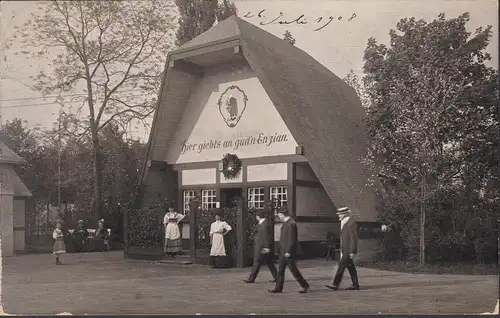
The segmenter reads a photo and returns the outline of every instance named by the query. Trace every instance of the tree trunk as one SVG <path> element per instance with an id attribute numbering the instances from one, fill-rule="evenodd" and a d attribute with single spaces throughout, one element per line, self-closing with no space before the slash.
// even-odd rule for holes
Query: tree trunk
<path id="1" fill-rule="evenodd" d="M 421 202 L 420 225 L 420 244 L 419 263 L 422 267 L 425 263 L 425 227 L 426 205 L 426 178 L 425 174 L 426 173 L 422 174 L 421 193 Z"/>
<path id="2" fill-rule="evenodd" d="M 97 132 L 95 132 L 95 136 L 93 136 L 92 141 L 93 150 L 92 148 L 93 156 L 93 171 L 94 193 L 94 217 L 100 220 L 101 214 L 101 179 L 100 150 L 99 141 L 97 137 Z"/>

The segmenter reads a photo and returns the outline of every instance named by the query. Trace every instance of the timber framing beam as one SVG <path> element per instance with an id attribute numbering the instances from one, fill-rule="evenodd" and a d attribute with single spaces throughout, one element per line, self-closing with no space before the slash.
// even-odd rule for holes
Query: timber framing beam
<path id="1" fill-rule="evenodd" d="M 192 75 L 198 77 L 203 77 L 204 75 L 204 68 L 196 64 L 186 61 L 182 59 L 177 59 L 175 60 L 171 60 L 169 63 L 169 67 L 173 68 Z"/>

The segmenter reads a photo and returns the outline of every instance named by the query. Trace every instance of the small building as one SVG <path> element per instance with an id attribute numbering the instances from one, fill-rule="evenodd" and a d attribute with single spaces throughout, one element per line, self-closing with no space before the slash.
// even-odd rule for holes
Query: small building
<path id="1" fill-rule="evenodd" d="M 32 195 L 20 179 L 14 170 L 14 166 L 20 164 L 26 164 L 25 160 L 20 157 L 4 144 L 0 141 L 0 204 L 1 212 L 0 217 L 1 239 L 2 256 L 12 256 L 17 252 L 25 252 L 26 222 L 26 200 Z"/>
<path id="2" fill-rule="evenodd" d="M 376 222 L 379 197 L 376 188 L 369 185 L 369 173 L 362 162 L 367 150 L 367 133 L 363 122 L 365 112 L 354 90 L 338 77 L 302 50 L 233 15 L 169 54 L 149 140 L 147 159 L 142 178 L 140 200 L 142 206 L 147 206 L 160 196 L 176 202 L 178 211 L 186 213 L 191 198 L 198 196 L 202 201 L 202 208 L 208 209 L 226 206 L 234 197 L 243 196 L 251 207 L 261 207 L 265 201 L 273 198 L 289 208 L 298 225 L 299 239 L 305 253 L 319 250 L 328 232 L 335 232 L 339 238 L 340 224 L 335 213 L 337 207 L 350 206 L 358 223 L 368 233 L 379 226 Z M 228 153 L 237 156 L 241 163 L 241 169 L 236 178 L 226 178 L 222 172 L 221 158 Z M 374 252 L 373 235 L 360 242 L 360 252 Z M 189 247 L 190 233 L 189 225 L 184 225 L 182 231 L 185 247 Z M 280 239 L 278 229 L 274 239 Z"/>

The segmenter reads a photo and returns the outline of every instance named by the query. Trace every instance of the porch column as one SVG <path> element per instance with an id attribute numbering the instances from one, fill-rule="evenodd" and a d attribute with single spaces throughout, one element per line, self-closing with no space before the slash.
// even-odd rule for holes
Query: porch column
<path id="1" fill-rule="evenodd" d="M 190 237 L 189 241 L 190 249 L 190 254 L 192 263 L 195 264 L 196 262 L 196 245 L 197 235 L 196 231 L 197 227 L 196 218 L 196 213 L 199 209 L 195 208 L 197 209 L 190 209 L 189 212 L 189 229 Z"/>
<path id="2" fill-rule="evenodd" d="M 237 231 L 236 235 L 237 243 L 237 256 L 236 263 L 237 267 L 242 268 L 245 266 L 245 259 L 247 247 L 248 245 L 246 231 L 248 225 L 247 222 L 247 213 L 248 213 L 247 209 L 243 207 L 243 200 L 239 200 L 237 208 Z"/>

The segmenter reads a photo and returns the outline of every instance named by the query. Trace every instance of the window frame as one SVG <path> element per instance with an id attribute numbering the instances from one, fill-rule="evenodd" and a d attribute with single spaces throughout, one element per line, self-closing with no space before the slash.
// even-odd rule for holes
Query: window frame
<path id="1" fill-rule="evenodd" d="M 263 209 L 264 207 L 266 190 L 265 187 L 249 187 L 247 190 L 247 200 L 248 208 Z M 259 194 L 255 193 L 255 190 L 259 190 Z M 254 192 L 251 196 L 251 190 L 254 190 Z M 254 200 L 257 198 L 258 196 L 258 200 Z M 259 206 L 256 206 L 256 202 L 257 204 Z"/>
<path id="2" fill-rule="evenodd" d="M 185 189 L 187 190 L 183 190 L 182 196 L 183 200 L 182 212 L 185 214 L 188 212 L 189 212 L 189 206 L 190 200 L 196 197 L 197 191 L 192 189 Z M 185 194 L 190 194 L 188 195 Z M 186 200 L 187 198 L 187 202 Z"/>
<path id="3" fill-rule="evenodd" d="M 272 200 L 276 198 L 274 197 L 273 196 L 273 189 L 278 189 L 277 193 L 276 191 L 277 196 L 276 199 L 278 199 L 279 205 L 280 207 L 285 206 L 287 206 L 288 200 L 288 187 L 286 186 L 272 186 L 270 187 L 269 188 L 269 200 L 273 201 Z M 285 199 L 282 198 L 283 194 L 285 197 Z M 280 190 L 284 190 L 283 192 L 278 191 Z"/>
<path id="4" fill-rule="evenodd" d="M 211 210 L 216 208 L 217 206 L 217 189 L 203 189 L 201 192 L 201 208 L 205 210 Z M 210 198 L 212 200 L 207 200 Z M 207 194 L 209 195 L 204 195 Z"/>

